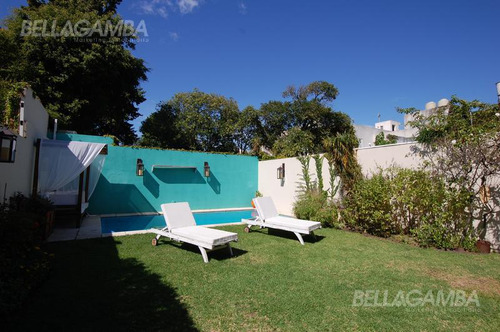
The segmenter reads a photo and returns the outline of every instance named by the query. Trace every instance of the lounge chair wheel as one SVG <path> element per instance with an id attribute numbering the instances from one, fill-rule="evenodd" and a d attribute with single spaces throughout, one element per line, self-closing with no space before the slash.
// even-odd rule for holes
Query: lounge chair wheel
<path id="1" fill-rule="evenodd" d="M 152 244 L 153 246 L 157 246 L 158 242 L 159 241 L 155 238 L 152 239 Z"/>
<path id="2" fill-rule="evenodd" d="M 249 227 L 245 227 L 244 230 L 247 234 L 248 233 L 250 232 L 250 228 Z"/>

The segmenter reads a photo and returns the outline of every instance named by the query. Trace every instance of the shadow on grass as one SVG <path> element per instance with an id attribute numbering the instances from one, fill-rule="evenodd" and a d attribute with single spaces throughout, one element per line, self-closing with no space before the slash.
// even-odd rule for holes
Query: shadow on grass
<path id="1" fill-rule="evenodd" d="M 292 232 L 277 229 L 267 228 L 266 227 L 267 231 L 267 234 L 270 235 L 288 239 L 292 239 L 298 241 L 298 240 L 294 233 Z M 324 236 L 316 235 L 316 233 L 313 237 L 313 235 L 302 235 L 302 237 L 305 243 L 314 243 L 319 242 L 325 238 Z M 264 229 L 256 229 L 252 228 L 251 233 L 255 232 L 259 232 L 260 233 L 265 234 L 266 232 Z"/>
<path id="2" fill-rule="evenodd" d="M 233 254 L 232 257 L 229 252 L 229 249 L 223 248 L 208 252 L 209 260 L 214 259 L 219 261 L 233 258 L 241 256 L 247 253 L 248 251 L 237 248 L 231 246 Z M 197 246 L 186 243 L 178 243 L 173 241 L 161 239 L 157 245 L 169 245 L 194 253 L 198 254 L 200 256 L 200 260 L 202 260 L 201 254 Z"/>
<path id="3" fill-rule="evenodd" d="M 151 272 L 139 261 L 134 258 L 120 259 L 116 247 L 120 242 L 111 238 L 80 241 L 50 244 L 48 250 L 55 254 L 54 268 L 49 278 L 40 289 L 36 292 L 17 316 L 11 317 L 7 323 L 7 330 L 26 331 L 95 331 L 99 330 L 122 331 L 197 331 L 186 307 L 179 301 L 179 296 L 173 288 L 161 280 L 160 276 Z"/>

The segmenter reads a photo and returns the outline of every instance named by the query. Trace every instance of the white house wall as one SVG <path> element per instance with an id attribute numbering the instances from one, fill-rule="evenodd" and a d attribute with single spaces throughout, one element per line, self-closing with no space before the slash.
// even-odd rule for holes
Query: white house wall
<path id="1" fill-rule="evenodd" d="M 33 170 L 35 151 L 35 143 L 38 138 L 47 138 L 48 115 L 41 103 L 39 99 L 33 97 L 33 90 L 26 88 L 24 97 L 21 98 L 24 102 L 26 129 L 25 137 L 17 137 L 15 163 L 0 163 L 0 202 L 4 202 L 4 198 L 7 199 L 16 192 L 20 192 L 26 195 L 30 195 L 33 177 Z"/>
<path id="2" fill-rule="evenodd" d="M 259 162 L 259 178 L 258 182 L 259 192 L 264 196 L 268 196 L 272 197 L 279 213 L 286 215 L 293 215 L 293 204 L 296 200 L 302 179 L 302 169 L 299 160 L 295 158 L 286 158 Z M 330 179 L 327 160 L 324 158 L 322 171 L 324 184 L 323 189 L 330 190 Z M 311 157 L 309 168 L 312 182 L 317 180 L 315 161 Z M 277 179 L 277 168 L 284 163 L 285 165 L 285 176 L 284 181 Z"/>
<path id="3" fill-rule="evenodd" d="M 417 129 L 413 128 L 401 130 L 394 131 L 390 131 L 381 129 L 374 127 L 363 125 L 354 125 L 355 134 L 359 141 L 360 148 L 370 147 L 374 147 L 375 145 L 376 136 L 380 133 L 383 132 L 385 136 L 390 135 L 396 135 L 398 143 L 402 143 L 413 142 Z"/>
<path id="4" fill-rule="evenodd" d="M 356 136 L 360 142 L 360 147 L 365 147 L 374 146 L 375 139 L 378 134 L 384 131 L 381 129 L 364 125 L 354 125 L 355 132 Z"/>

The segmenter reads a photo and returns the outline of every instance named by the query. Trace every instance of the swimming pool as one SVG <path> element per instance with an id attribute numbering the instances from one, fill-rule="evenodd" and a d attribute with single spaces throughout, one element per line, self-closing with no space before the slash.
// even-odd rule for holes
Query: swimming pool
<path id="1" fill-rule="evenodd" d="M 101 217 L 101 232 L 104 234 L 109 233 L 130 231 L 145 230 L 152 228 L 161 228 L 165 227 L 165 223 L 163 215 L 141 215 L 137 216 L 111 217 Z M 197 225 L 205 225 L 224 224 L 240 222 L 242 218 L 248 218 L 252 217 L 253 208 L 246 210 L 220 211 L 193 213 Z"/>

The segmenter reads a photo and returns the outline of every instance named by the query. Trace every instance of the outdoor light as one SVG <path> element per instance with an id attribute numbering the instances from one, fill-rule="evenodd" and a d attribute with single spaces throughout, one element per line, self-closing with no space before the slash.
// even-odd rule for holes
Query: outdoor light
<path id="1" fill-rule="evenodd" d="M 136 170 L 136 175 L 139 176 L 143 176 L 144 172 L 144 165 L 142 159 L 137 159 Z"/>
<path id="2" fill-rule="evenodd" d="M 285 175 L 285 165 L 284 163 L 279 167 L 277 169 L 277 179 L 284 179 Z"/>
<path id="3" fill-rule="evenodd" d="M 15 160 L 16 144 L 17 136 L 6 127 L 0 127 L 0 162 L 6 162 L 13 163 Z"/>
<path id="4" fill-rule="evenodd" d="M 204 176 L 208 178 L 209 176 L 210 178 L 210 167 L 208 163 L 209 162 L 204 162 Z"/>

